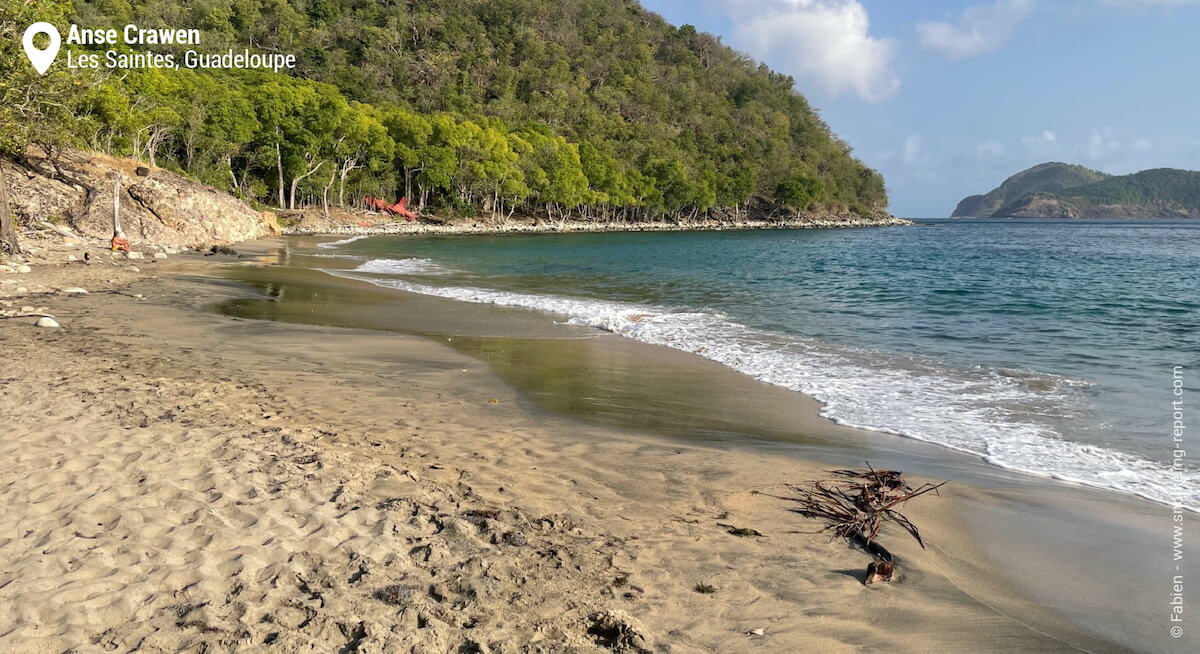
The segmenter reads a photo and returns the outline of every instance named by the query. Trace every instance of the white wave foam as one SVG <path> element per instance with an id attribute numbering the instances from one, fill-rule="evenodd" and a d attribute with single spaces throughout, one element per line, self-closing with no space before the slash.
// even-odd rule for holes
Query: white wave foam
<path id="1" fill-rule="evenodd" d="M 328 242 L 319 243 L 317 247 L 325 249 L 332 249 L 350 243 L 367 238 L 369 238 L 369 235 L 357 235 L 345 239 Z"/>
<path id="2" fill-rule="evenodd" d="M 367 275 L 348 275 L 383 286 L 462 301 L 528 309 L 566 316 L 571 324 L 590 326 L 644 342 L 689 352 L 723 364 L 759 380 L 810 395 L 823 403 L 822 415 L 840 424 L 924 440 L 980 457 L 990 464 L 1026 473 L 1133 494 L 1164 504 L 1178 503 L 1200 513 L 1200 472 L 1190 467 L 1180 474 L 1166 465 L 1123 452 L 1062 439 L 1053 429 L 1022 418 L 1046 409 L 1061 412 L 1066 395 L 1084 382 L 1044 374 L 986 370 L 950 370 L 933 362 L 841 348 L 750 328 L 718 315 L 599 300 L 508 292 L 468 287 L 441 287 Z M 356 271 L 362 273 L 375 272 L 369 262 Z"/>
<path id="3" fill-rule="evenodd" d="M 368 261 L 355 268 L 353 272 L 398 275 L 415 275 L 446 274 L 452 271 L 427 258 L 408 258 L 404 259 L 376 259 Z"/>

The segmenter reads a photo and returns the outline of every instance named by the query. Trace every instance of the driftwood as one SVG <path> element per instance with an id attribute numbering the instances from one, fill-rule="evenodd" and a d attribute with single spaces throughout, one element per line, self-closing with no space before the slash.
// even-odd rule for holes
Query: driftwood
<path id="1" fill-rule="evenodd" d="M 37 220 L 36 225 L 48 230 L 52 231 L 64 237 L 82 241 L 84 239 L 67 228 L 52 224 L 44 220 Z"/>
<path id="2" fill-rule="evenodd" d="M 937 484 L 926 483 L 916 488 L 910 487 L 904 480 L 901 472 L 874 468 L 867 462 L 867 471 L 849 470 L 830 471 L 834 478 L 812 482 L 807 486 L 787 485 L 797 496 L 780 498 L 800 504 L 794 511 L 804 516 L 822 519 L 827 525 L 820 531 L 832 533 L 832 538 L 843 538 L 864 548 L 875 559 L 868 568 L 865 583 L 891 580 L 895 570 L 895 560 L 891 552 L 875 541 L 883 524 L 889 521 L 898 525 L 912 536 L 924 550 L 925 544 L 916 525 L 896 509 L 912 499 L 930 493 L 938 494 L 938 490 L 948 481 Z"/>
<path id="3" fill-rule="evenodd" d="M 42 318 L 48 318 L 55 319 L 55 316 L 45 313 L 20 313 L 18 314 L 6 314 L 0 315 L 0 319 L 35 318 L 33 317 Z"/>

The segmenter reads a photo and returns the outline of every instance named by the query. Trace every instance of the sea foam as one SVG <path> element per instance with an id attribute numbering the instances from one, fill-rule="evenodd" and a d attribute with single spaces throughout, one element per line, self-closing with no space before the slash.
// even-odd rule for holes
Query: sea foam
<path id="1" fill-rule="evenodd" d="M 417 275 L 446 274 L 453 271 L 429 259 L 423 258 L 406 258 L 404 259 L 376 259 L 368 261 L 354 269 L 353 272 L 398 275 Z"/>
<path id="2" fill-rule="evenodd" d="M 367 235 L 357 235 L 348 238 L 334 241 L 319 243 L 316 247 L 326 249 L 331 249 L 360 240 L 370 237 Z"/>
<path id="3" fill-rule="evenodd" d="M 918 439 L 977 456 L 991 464 L 1016 471 L 1137 495 L 1155 502 L 1177 504 L 1200 513 L 1200 473 L 1191 467 L 1177 472 L 1166 465 L 1117 450 L 1066 440 L 1051 428 L 1025 417 L 1045 413 L 1069 418 L 1071 395 L 1088 382 L 1046 374 L 1006 369 L 953 369 L 933 360 L 854 349 L 748 327 L 719 314 L 603 300 L 504 291 L 471 287 L 437 286 L 395 277 L 381 277 L 371 273 L 420 274 L 444 269 L 427 259 L 369 261 L 353 271 L 325 271 L 365 280 L 377 285 L 467 302 L 527 309 L 565 317 L 570 324 L 592 327 L 647 343 L 689 352 L 720 363 L 760 381 L 807 394 L 823 403 L 822 415 L 840 424 Z"/>

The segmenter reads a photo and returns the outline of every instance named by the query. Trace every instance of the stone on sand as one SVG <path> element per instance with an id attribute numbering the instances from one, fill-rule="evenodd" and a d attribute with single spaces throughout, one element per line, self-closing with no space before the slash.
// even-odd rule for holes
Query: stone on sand
<path id="1" fill-rule="evenodd" d="M 40 317 L 36 323 L 36 326 L 40 327 L 53 328 L 57 328 L 62 326 L 53 318 L 49 317 Z"/>
<path id="2" fill-rule="evenodd" d="M 589 618 L 591 624 L 587 632 L 595 638 L 597 643 L 615 651 L 647 653 L 651 651 L 648 647 L 644 629 L 638 621 L 622 610 L 608 610 L 591 614 Z"/>
<path id="3" fill-rule="evenodd" d="M 75 294 L 80 295 L 89 293 L 88 291 L 80 287 L 69 287 L 61 289 L 62 294 Z"/>
<path id="4" fill-rule="evenodd" d="M 23 264 L 16 268 L 16 273 L 23 274 L 30 273 L 32 268 L 28 265 Z"/>
<path id="5" fill-rule="evenodd" d="M 456 518 L 448 521 L 445 527 L 445 532 L 451 539 L 458 540 L 473 540 L 477 534 L 476 528 L 469 522 L 465 520 Z"/>
<path id="6" fill-rule="evenodd" d="M 131 251 L 126 254 L 127 259 L 143 259 L 144 255 L 138 251 Z"/>
<path id="7" fill-rule="evenodd" d="M 153 255 L 155 259 L 165 259 L 169 256 L 166 253 L 162 252 L 157 252 Z"/>

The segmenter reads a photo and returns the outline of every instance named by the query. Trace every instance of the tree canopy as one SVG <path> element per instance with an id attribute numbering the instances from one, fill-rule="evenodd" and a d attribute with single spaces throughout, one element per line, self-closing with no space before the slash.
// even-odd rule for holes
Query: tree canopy
<path id="1" fill-rule="evenodd" d="M 366 195 L 409 195 L 416 203 L 468 213 L 525 211 L 610 218 L 675 217 L 760 204 L 793 209 L 847 207 L 865 214 L 887 206 L 882 177 L 858 161 L 794 88 L 794 81 L 723 46 L 718 38 L 686 26 L 675 28 L 631 0 L 395 0 L 212 0 L 186 4 L 147 0 L 32 0 L 34 6 L 54 6 L 77 23 L 96 27 L 136 25 L 202 30 L 201 50 L 212 52 L 232 48 L 297 54 L 298 67 L 289 73 L 188 70 L 54 73 L 88 78 L 85 91 L 64 105 L 73 118 L 58 123 L 62 141 L 173 168 L 254 201 L 282 206 L 337 202 Z M 158 52 L 183 52 L 181 46 L 153 46 Z"/>

